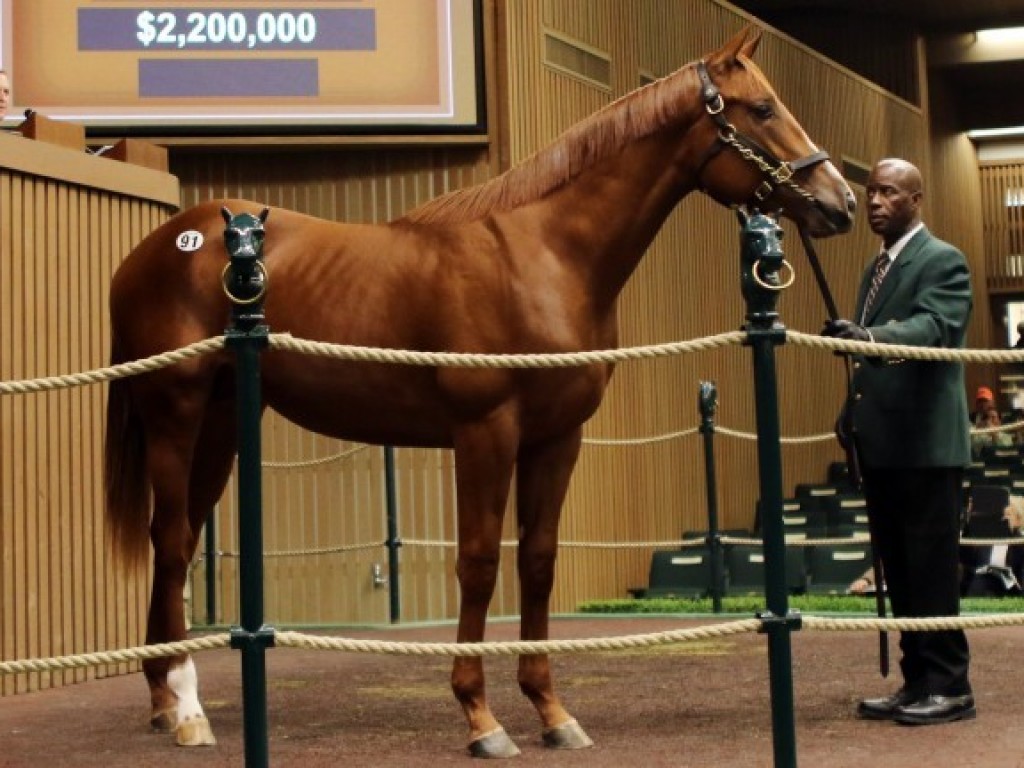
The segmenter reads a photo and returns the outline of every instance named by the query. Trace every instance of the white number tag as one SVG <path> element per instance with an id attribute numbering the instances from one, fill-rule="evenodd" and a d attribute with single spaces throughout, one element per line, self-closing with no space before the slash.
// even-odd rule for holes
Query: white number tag
<path id="1" fill-rule="evenodd" d="M 195 230 L 188 230 L 180 234 L 176 239 L 176 244 L 179 250 L 183 252 L 193 252 L 198 250 L 202 247 L 204 240 L 202 233 Z"/>

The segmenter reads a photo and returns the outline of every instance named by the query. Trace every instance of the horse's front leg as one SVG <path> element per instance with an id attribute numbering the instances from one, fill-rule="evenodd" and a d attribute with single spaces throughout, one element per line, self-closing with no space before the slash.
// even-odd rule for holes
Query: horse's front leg
<path id="1" fill-rule="evenodd" d="M 520 536 L 518 556 L 518 570 L 521 588 L 521 638 L 525 641 L 543 641 L 549 638 L 549 601 L 553 585 L 558 539 L 558 528 L 562 507 L 581 444 L 581 431 L 577 429 L 564 437 L 520 449 L 517 467 L 517 508 Z M 547 654 L 521 655 L 519 665 L 519 687 L 535 706 L 541 719 L 543 743 L 550 748 L 577 749 L 592 746 L 593 742 L 564 708 L 553 689 L 549 660 Z"/>
<path id="2" fill-rule="evenodd" d="M 457 576 L 461 590 L 461 596 L 457 642 L 481 642 L 484 637 L 487 613 L 498 575 L 503 516 L 508 497 L 515 456 L 517 433 L 511 418 L 497 414 L 485 423 L 462 426 L 456 431 L 455 446 L 458 522 Z M 520 752 L 492 713 L 486 699 L 484 671 L 482 657 L 456 658 L 453 664 L 451 681 L 453 692 L 463 708 L 470 730 L 469 750 L 474 757 L 499 758 L 516 756 Z"/>

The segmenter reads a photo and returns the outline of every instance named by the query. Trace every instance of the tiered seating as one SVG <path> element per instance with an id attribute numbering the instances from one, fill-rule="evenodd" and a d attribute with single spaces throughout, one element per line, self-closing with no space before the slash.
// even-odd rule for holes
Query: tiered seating
<path id="1" fill-rule="evenodd" d="M 783 500 L 782 521 L 787 546 L 785 568 L 790 593 L 845 591 L 848 585 L 868 568 L 871 562 L 870 545 L 865 542 L 834 545 L 797 546 L 797 542 L 850 537 L 867 533 L 868 527 L 866 506 L 863 496 L 852 487 L 844 462 L 837 462 L 829 467 L 827 483 L 798 483 L 792 497 Z M 707 548 L 687 548 L 682 550 L 656 552 L 652 554 L 648 587 L 627 590 L 636 597 L 704 597 L 710 593 L 711 581 L 710 555 Z M 763 547 L 755 544 L 728 544 L 723 548 L 726 594 L 763 594 L 765 563 Z M 737 538 L 762 538 L 763 509 L 760 501 L 756 505 L 754 531 L 722 530 L 721 535 Z M 683 534 L 684 538 L 705 538 L 707 531 L 690 531 Z"/>
<path id="2" fill-rule="evenodd" d="M 710 554 L 708 548 L 689 547 L 679 550 L 655 551 L 652 555 L 647 587 L 634 587 L 627 590 L 633 597 L 640 598 L 675 597 L 684 598 L 696 598 L 705 597 L 710 594 L 712 579 Z M 744 529 L 728 529 L 719 531 L 719 535 L 739 538 L 750 538 L 750 532 Z M 706 539 L 708 531 L 684 531 L 683 539 Z"/>
<path id="3" fill-rule="evenodd" d="M 710 562 L 710 555 L 707 549 L 695 548 L 688 548 L 684 550 L 653 551 L 647 588 L 632 588 L 628 590 L 633 597 L 642 598 L 675 597 L 682 598 L 700 598 L 709 595 L 712 581 Z"/>
<path id="4" fill-rule="evenodd" d="M 978 460 L 969 465 L 965 472 L 965 485 L 968 489 L 976 485 L 1001 485 L 1019 491 L 1024 491 L 1024 446 L 1017 445 L 1005 447 L 995 446 L 984 446 L 981 450 Z"/>
<path id="5" fill-rule="evenodd" d="M 828 545 L 810 547 L 807 552 L 808 592 L 815 594 L 845 594 L 849 584 L 860 576 L 871 566 L 872 558 L 870 543 L 856 544 Z"/>
<path id="6" fill-rule="evenodd" d="M 765 590 L 765 561 L 763 548 L 758 545 L 729 545 L 725 554 L 727 581 L 727 590 L 729 594 L 763 594 Z M 786 547 L 785 569 L 789 593 L 800 594 L 806 592 L 808 579 L 806 561 L 803 548 L 795 547 Z"/>

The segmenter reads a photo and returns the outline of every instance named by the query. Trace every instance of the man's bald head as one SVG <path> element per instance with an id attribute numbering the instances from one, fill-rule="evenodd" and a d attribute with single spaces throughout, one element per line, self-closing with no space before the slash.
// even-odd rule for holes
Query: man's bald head
<path id="1" fill-rule="evenodd" d="M 920 222 L 920 209 L 923 196 L 923 181 L 919 169 L 908 161 L 898 158 L 886 158 L 876 163 L 869 176 L 866 187 L 869 221 L 872 231 L 881 236 L 886 247 L 893 245 L 904 234 Z"/>

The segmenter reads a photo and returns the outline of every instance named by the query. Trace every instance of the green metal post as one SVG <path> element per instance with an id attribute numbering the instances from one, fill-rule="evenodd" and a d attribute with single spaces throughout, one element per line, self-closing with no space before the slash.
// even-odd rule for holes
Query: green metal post
<path id="1" fill-rule="evenodd" d="M 747 341 L 753 353 L 760 495 L 762 506 L 766 599 L 767 611 L 761 615 L 763 632 L 768 635 L 774 755 L 776 768 L 793 768 L 797 765 L 792 671 L 791 632 L 799 627 L 799 616 L 789 612 L 787 582 L 785 570 L 785 542 L 782 518 L 782 470 L 775 356 L 775 346 L 785 343 L 785 330 L 775 309 L 779 294 L 784 287 L 779 274 L 786 264 L 781 247 L 782 230 L 774 220 L 755 212 L 749 216 L 741 212 L 741 287 L 747 306 Z"/>
<path id="2" fill-rule="evenodd" d="M 390 621 L 395 624 L 399 623 L 401 618 L 400 604 L 399 549 L 401 545 L 398 535 L 397 510 L 397 497 L 395 483 L 395 464 L 394 447 L 386 446 L 384 451 L 385 461 L 385 489 L 387 513 L 387 523 L 388 537 L 387 541 L 388 555 L 388 575 L 390 606 Z"/>
<path id="3" fill-rule="evenodd" d="M 262 262 L 263 225 L 269 212 L 266 208 L 259 217 L 244 213 L 232 216 L 226 208 L 222 210 L 226 223 L 225 236 L 230 262 L 224 273 L 224 289 L 232 303 L 232 323 L 226 332 L 226 344 L 234 350 L 236 358 L 236 396 L 237 400 L 240 603 L 241 626 L 231 630 L 231 645 L 242 653 L 243 723 L 246 768 L 266 768 L 269 763 L 265 651 L 274 643 L 274 630 L 264 624 L 264 594 L 261 475 L 261 412 L 260 354 L 268 341 L 268 327 L 264 324 L 263 300 L 267 287 L 267 274 Z"/>
<path id="4" fill-rule="evenodd" d="M 722 612 L 722 599 L 724 591 L 724 556 L 719 528 L 714 449 L 714 419 L 717 407 L 717 391 L 714 382 L 702 381 L 699 386 L 698 404 L 701 416 L 700 432 L 703 436 L 706 490 L 708 510 L 708 530 L 706 542 L 708 547 L 711 580 L 710 589 L 714 613 Z"/>

